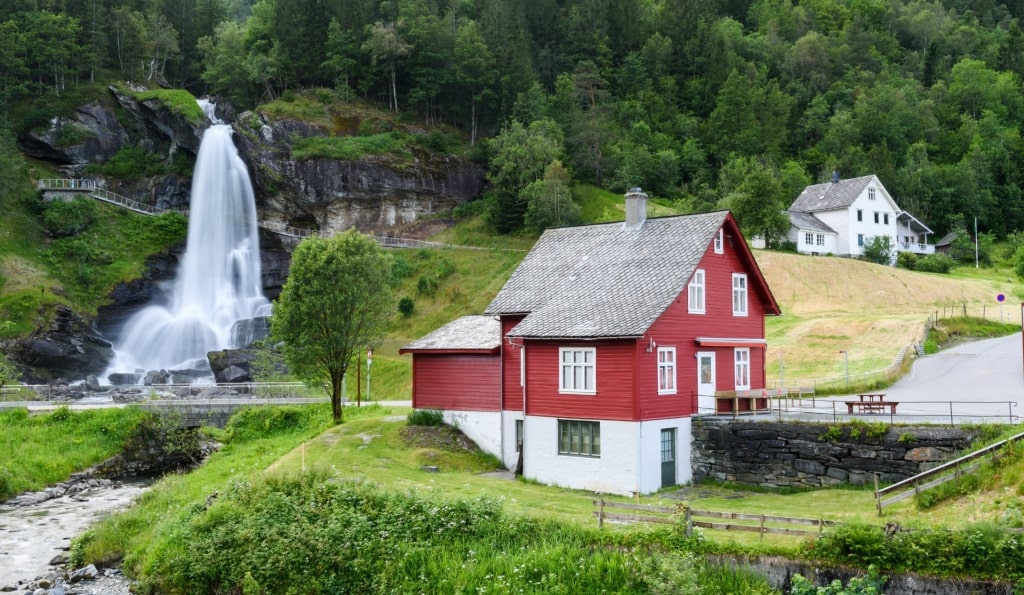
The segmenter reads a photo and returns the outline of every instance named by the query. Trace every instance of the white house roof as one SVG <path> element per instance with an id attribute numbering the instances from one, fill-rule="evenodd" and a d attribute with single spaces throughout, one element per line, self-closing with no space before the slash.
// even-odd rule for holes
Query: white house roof
<path id="1" fill-rule="evenodd" d="M 851 206 L 869 184 L 874 182 L 881 192 L 891 202 L 888 194 L 874 175 L 860 177 L 812 185 L 805 188 L 789 208 L 789 212 L 801 212 L 808 213 L 841 209 L 845 209 Z"/>
<path id="2" fill-rule="evenodd" d="M 801 231 L 809 231 L 834 234 L 838 233 L 824 223 L 814 215 L 810 213 L 795 212 L 791 211 L 784 212 L 789 218 L 792 226 Z"/>
<path id="3" fill-rule="evenodd" d="M 486 314 L 497 315 L 522 314 L 527 316 L 508 334 L 512 336 L 547 338 L 640 337 L 682 292 L 718 231 L 730 218 L 727 210 L 683 216 L 647 219 L 639 229 L 628 230 L 622 222 L 552 229 L 544 233 L 486 310 Z M 742 251 L 757 274 L 752 276 L 752 285 L 768 303 L 765 309 L 778 314 L 778 307 L 733 221 L 726 230 L 735 249 Z"/>
<path id="4" fill-rule="evenodd" d="M 501 329 L 499 320 L 493 316 L 485 316 L 473 315 L 459 318 L 425 336 L 406 345 L 400 349 L 400 353 L 415 351 L 496 351 L 501 345 Z"/>

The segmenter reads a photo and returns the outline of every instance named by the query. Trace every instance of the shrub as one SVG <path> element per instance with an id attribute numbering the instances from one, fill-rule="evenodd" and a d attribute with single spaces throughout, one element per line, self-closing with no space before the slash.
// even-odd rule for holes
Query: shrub
<path id="1" fill-rule="evenodd" d="M 399 301 L 398 305 L 398 309 L 401 315 L 405 318 L 409 318 L 412 314 L 415 308 L 414 301 L 409 296 L 403 296 Z"/>
<path id="2" fill-rule="evenodd" d="M 420 277 L 417 283 L 417 290 L 420 295 L 433 296 L 436 292 L 439 286 L 440 282 L 436 276 L 424 274 Z"/>
<path id="3" fill-rule="evenodd" d="M 439 410 L 425 409 L 415 409 L 409 413 L 407 421 L 409 425 L 420 426 L 438 426 L 443 425 L 443 412 Z"/>
<path id="4" fill-rule="evenodd" d="M 48 234 L 54 237 L 62 237 L 82 233 L 92 222 L 95 215 L 95 204 L 93 199 L 84 197 L 77 197 L 72 200 L 55 200 L 47 204 L 43 213 L 43 222 Z"/>
<path id="5" fill-rule="evenodd" d="M 904 268 L 910 270 L 914 270 L 919 259 L 918 255 L 912 252 L 905 251 L 899 253 L 897 257 L 897 267 Z"/>
<path id="6" fill-rule="evenodd" d="M 917 259 L 914 269 L 915 271 L 947 274 L 956 266 L 956 262 L 949 256 L 938 254 L 933 255 L 927 255 Z"/>
<path id="7" fill-rule="evenodd" d="M 848 584 L 844 587 L 838 579 L 825 587 L 816 587 L 800 574 L 794 574 L 790 595 L 880 595 L 886 579 L 879 576 L 877 569 L 871 565 L 866 576 L 851 578 Z"/>

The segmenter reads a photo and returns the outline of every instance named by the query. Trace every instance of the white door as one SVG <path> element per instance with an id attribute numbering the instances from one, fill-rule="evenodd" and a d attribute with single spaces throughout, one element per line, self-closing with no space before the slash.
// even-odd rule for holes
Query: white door
<path id="1" fill-rule="evenodd" d="M 716 384 L 715 376 L 715 354 L 712 352 L 697 352 L 697 362 L 698 368 L 697 372 L 698 382 L 697 386 L 698 396 L 698 414 L 702 415 L 715 414 L 716 410 L 715 388 Z"/>

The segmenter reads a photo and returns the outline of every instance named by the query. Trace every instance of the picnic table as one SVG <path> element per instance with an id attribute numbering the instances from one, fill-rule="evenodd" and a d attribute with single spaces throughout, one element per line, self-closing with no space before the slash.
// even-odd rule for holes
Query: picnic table
<path id="1" fill-rule="evenodd" d="M 885 400 L 886 393 L 862 393 L 857 395 L 859 400 L 845 401 L 849 414 L 853 414 L 856 411 L 870 413 L 882 412 L 886 409 L 889 409 L 890 414 L 895 414 L 896 408 L 899 403 Z"/>

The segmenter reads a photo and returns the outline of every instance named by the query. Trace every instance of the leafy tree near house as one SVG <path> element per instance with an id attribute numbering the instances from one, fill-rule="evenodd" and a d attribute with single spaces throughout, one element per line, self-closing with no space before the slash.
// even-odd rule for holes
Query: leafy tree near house
<path id="1" fill-rule="evenodd" d="M 864 258 L 870 262 L 878 264 L 888 265 L 892 262 L 893 250 L 892 239 L 888 236 L 881 235 L 872 237 L 865 242 L 864 251 Z"/>
<path id="2" fill-rule="evenodd" d="M 395 310 L 391 287 L 391 260 L 373 239 L 351 230 L 330 238 L 309 238 L 300 243 L 294 253 L 288 279 L 276 303 L 271 323 L 272 340 L 284 342 L 284 358 L 291 372 L 311 386 L 323 386 L 330 396 L 334 423 L 343 423 L 342 396 L 342 382 L 349 366 L 365 348 L 384 336 L 391 315 Z"/>

